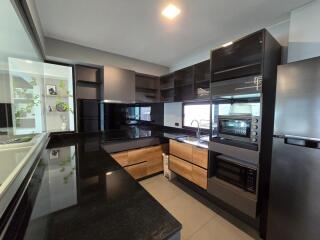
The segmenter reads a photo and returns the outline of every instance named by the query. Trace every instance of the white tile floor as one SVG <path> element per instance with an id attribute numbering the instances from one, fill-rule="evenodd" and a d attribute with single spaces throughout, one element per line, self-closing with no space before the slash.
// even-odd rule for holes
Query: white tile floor
<path id="1" fill-rule="evenodd" d="M 246 240 L 259 239 L 255 231 L 243 223 L 237 225 L 243 225 L 246 232 L 241 230 L 221 216 L 221 211 L 220 209 L 220 215 L 189 194 L 185 192 L 182 188 L 171 182 L 161 175 L 156 176 L 142 181 L 139 183 L 152 195 L 175 217 L 182 223 L 182 240 Z M 246 233 L 247 231 L 250 235 Z"/>

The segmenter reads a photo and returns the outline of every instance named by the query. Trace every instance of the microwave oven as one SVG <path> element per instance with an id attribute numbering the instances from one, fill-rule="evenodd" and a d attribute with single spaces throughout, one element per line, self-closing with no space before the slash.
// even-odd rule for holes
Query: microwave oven
<path id="1" fill-rule="evenodd" d="M 249 143 L 258 144 L 260 137 L 260 120 L 258 116 L 246 115 L 219 115 L 218 118 L 218 134 L 217 134 L 219 138 L 223 138 L 229 140 L 234 140 Z"/>
<path id="2" fill-rule="evenodd" d="M 245 191 L 250 192 L 256 194 L 257 174 L 257 168 L 254 166 L 249 166 L 248 164 L 244 164 L 239 161 L 239 162 L 232 158 L 227 156 L 222 155 L 218 155 L 214 160 L 214 176 L 226 182 L 244 190 Z"/>

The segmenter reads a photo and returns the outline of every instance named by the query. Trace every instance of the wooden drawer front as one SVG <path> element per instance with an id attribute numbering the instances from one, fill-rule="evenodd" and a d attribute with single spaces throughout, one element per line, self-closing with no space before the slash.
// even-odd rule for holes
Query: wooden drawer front
<path id="1" fill-rule="evenodd" d="M 162 152 L 163 154 L 163 149 L 161 145 L 158 146 L 150 147 L 147 149 L 146 150 L 146 156 L 145 156 L 148 166 L 147 173 L 148 175 L 153 174 L 158 172 L 163 171 L 163 159 Z"/>
<path id="2" fill-rule="evenodd" d="M 169 168 L 174 172 L 182 176 L 190 181 L 192 181 L 192 164 L 185 161 L 174 156 L 170 155 L 169 164 Z"/>
<path id="3" fill-rule="evenodd" d="M 197 165 L 203 168 L 207 169 L 208 167 L 208 150 L 206 149 L 204 149 L 193 146 L 193 158 L 192 163 Z"/>
<path id="4" fill-rule="evenodd" d="M 143 177 L 147 176 L 147 163 L 145 162 L 130 166 L 124 168 L 133 178 L 138 179 L 139 179 Z"/>
<path id="5" fill-rule="evenodd" d="M 125 152 L 121 152 L 112 154 L 110 155 L 122 166 L 127 166 L 128 164 L 128 151 L 123 151 Z"/>
<path id="6" fill-rule="evenodd" d="M 204 169 L 194 165 L 192 165 L 192 181 L 197 185 L 205 189 L 207 189 L 207 170 Z"/>
<path id="7" fill-rule="evenodd" d="M 132 150 L 128 151 L 128 165 L 136 164 L 142 162 L 146 161 L 148 152 L 147 148 L 139 148 L 141 149 Z"/>
<path id="8" fill-rule="evenodd" d="M 173 140 L 170 140 L 170 144 L 169 148 L 170 154 L 185 160 L 192 162 L 192 145 L 178 142 Z"/>

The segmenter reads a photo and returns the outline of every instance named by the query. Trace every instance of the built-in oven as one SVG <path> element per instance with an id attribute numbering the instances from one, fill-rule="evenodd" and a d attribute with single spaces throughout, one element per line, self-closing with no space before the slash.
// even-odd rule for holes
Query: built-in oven
<path id="1" fill-rule="evenodd" d="M 232 158 L 228 156 L 222 155 L 218 155 L 214 160 L 213 175 L 215 177 L 244 190 L 256 194 L 257 176 L 257 167 L 246 163 L 237 159 Z"/>
<path id="2" fill-rule="evenodd" d="M 250 115 L 219 115 L 218 118 L 218 137 L 223 138 L 229 140 L 235 140 L 244 142 L 257 144 L 259 141 L 259 117 Z"/>

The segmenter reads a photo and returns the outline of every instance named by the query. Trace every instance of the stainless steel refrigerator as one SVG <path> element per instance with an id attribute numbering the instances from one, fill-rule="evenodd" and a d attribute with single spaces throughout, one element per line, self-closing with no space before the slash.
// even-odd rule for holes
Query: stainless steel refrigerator
<path id="1" fill-rule="evenodd" d="M 320 239 L 320 57 L 283 65 L 278 68 L 277 91 L 276 96 L 275 125 L 274 132 L 271 171 L 267 234 L 267 240 L 316 240 Z"/>

